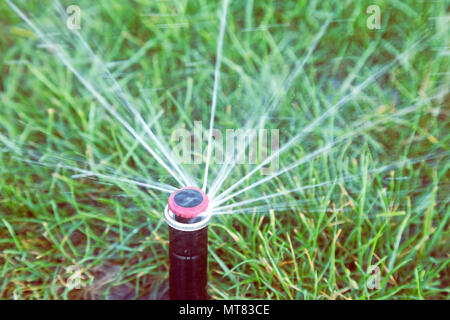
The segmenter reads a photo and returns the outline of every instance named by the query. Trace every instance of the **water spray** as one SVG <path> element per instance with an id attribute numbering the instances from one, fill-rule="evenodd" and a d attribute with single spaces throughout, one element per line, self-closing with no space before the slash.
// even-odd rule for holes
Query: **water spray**
<path id="1" fill-rule="evenodd" d="M 207 299 L 206 285 L 207 281 L 207 232 L 209 222 L 211 215 L 208 209 L 209 204 L 209 200 L 206 194 L 201 190 L 195 187 L 186 187 L 176 191 L 170 195 L 167 206 L 165 210 L 165 218 L 169 226 L 169 258 L 170 262 L 169 277 L 169 291 L 170 299 L 175 300 L 202 300 Z"/>

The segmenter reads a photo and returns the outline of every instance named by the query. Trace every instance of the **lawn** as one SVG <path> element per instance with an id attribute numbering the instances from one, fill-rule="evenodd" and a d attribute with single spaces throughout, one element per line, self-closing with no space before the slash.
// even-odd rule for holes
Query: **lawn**
<path id="1" fill-rule="evenodd" d="M 80 9 L 79 29 L 69 29 L 65 9 L 75 1 L 13 1 L 0 3 L 0 297 L 6 299 L 167 299 L 168 259 L 168 228 L 163 216 L 169 193 L 157 188 L 180 187 L 165 156 L 178 146 L 174 133 L 201 130 L 195 164 L 182 157 L 183 170 L 201 187 L 208 155 L 208 133 L 212 108 L 215 104 L 214 128 L 224 135 L 229 130 L 252 128 L 279 134 L 279 150 L 269 171 L 257 170 L 226 195 L 241 192 L 220 205 L 209 224 L 208 293 L 214 299 L 448 299 L 449 290 L 449 143 L 449 4 L 445 1 L 253 1 L 230 1 L 225 20 L 223 2 L 202 0 L 162 1 L 76 1 Z M 226 175 L 216 199 L 266 159 L 258 152 L 257 163 L 239 163 Z M 208 190 L 225 167 L 214 160 L 209 169 Z M 212 158 L 216 159 L 218 142 L 214 139 Z M 258 135 L 257 149 L 262 151 L 263 139 Z M 223 47 L 218 43 L 223 25 Z M 17 11 L 29 17 L 28 25 Z M 378 8 L 381 20 L 374 18 Z"/>

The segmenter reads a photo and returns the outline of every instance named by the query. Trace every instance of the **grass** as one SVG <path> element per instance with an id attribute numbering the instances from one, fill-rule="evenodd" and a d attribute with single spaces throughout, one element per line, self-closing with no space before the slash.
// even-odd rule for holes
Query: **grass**
<path id="1" fill-rule="evenodd" d="M 250 115 L 260 115 L 263 106 L 293 68 L 304 57 L 327 18 L 333 19 L 287 94 L 279 95 L 279 106 L 261 126 L 280 129 L 280 146 L 407 49 L 412 53 L 398 61 L 280 157 L 280 169 L 343 135 L 351 135 L 329 152 L 322 153 L 297 168 L 243 194 L 229 203 L 353 175 L 357 178 L 325 185 L 254 204 L 292 204 L 284 209 L 213 217 L 209 233 L 209 295 L 216 299 L 447 299 L 449 291 L 449 260 L 448 153 L 449 149 L 448 94 L 448 4 L 444 1 L 375 1 L 381 10 L 381 30 L 368 30 L 366 9 L 374 1 L 277 1 L 232 1 L 228 12 L 215 128 L 241 128 Z M 168 195 L 128 184 L 84 177 L 72 178 L 73 172 L 57 165 L 64 164 L 99 172 L 133 176 L 175 185 L 174 180 L 121 126 L 42 43 L 5 2 L 0 3 L 0 39 L 0 148 L 0 296 L 5 299 L 152 299 L 163 297 L 167 290 L 168 266 L 168 229 L 161 215 Z M 209 121 L 221 4 L 210 1 L 154 1 L 136 0 L 129 4 L 122 1 L 77 1 L 82 11 L 81 34 L 104 61 L 117 63 L 109 65 L 132 102 L 159 137 L 169 140 L 174 128 L 192 129 L 199 120 L 206 128 Z M 62 34 L 53 38 L 65 44 L 71 60 L 107 96 L 121 115 L 136 125 L 132 116 L 121 110 L 99 68 L 86 58 L 79 44 L 69 42 L 71 31 L 56 26 L 66 24 L 51 14 L 51 7 L 22 2 L 20 8 L 36 22 Z M 227 178 L 222 192 L 252 168 L 242 164 Z M 368 288 L 369 267 L 378 266 L 381 280 L 379 289 Z M 203 166 L 187 165 L 187 169 L 200 183 Z M 244 183 L 244 187 L 266 176 L 259 173 Z M 372 125 L 353 135 L 358 122 Z M 38 159 L 51 165 L 44 166 L 26 161 Z M 81 280 L 80 288 L 73 288 L 74 279 Z M 212 178 L 221 166 L 212 165 Z"/>

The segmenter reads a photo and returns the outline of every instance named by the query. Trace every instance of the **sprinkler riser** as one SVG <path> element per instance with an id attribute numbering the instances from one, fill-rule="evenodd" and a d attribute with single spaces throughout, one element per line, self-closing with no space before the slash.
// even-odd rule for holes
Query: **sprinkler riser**
<path id="1" fill-rule="evenodd" d="M 193 231 L 181 231 L 169 226 L 169 249 L 170 255 L 169 288 L 170 299 L 175 300 L 202 300 L 207 299 L 207 293 L 206 289 L 207 281 L 207 240 L 208 228 L 207 226 L 199 230 Z"/>
<path id="2" fill-rule="evenodd" d="M 193 187 L 186 187 L 175 192 L 169 197 L 168 204 L 165 209 L 165 219 L 169 226 L 169 295 L 171 300 L 203 300 L 207 299 L 207 256 L 208 226 L 211 215 L 208 209 L 209 200 L 206 195 L 200 189 Z"/>

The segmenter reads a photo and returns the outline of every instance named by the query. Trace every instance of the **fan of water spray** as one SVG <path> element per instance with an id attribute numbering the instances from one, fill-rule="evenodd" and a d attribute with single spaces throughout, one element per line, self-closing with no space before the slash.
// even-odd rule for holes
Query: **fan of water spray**
<path id="1" fill-rule="evenodd" d="M 287 67 L 278 74 L 273 73 L 272 61 L 262 61 L 259 68 L 271 77 L 252 77 L 225 56 L 227 23 L 230 0 L 223 0 L 220 11 L 210 108 L 207 113 L 208 121 L 205 152 L 199 165 L 183 165 L 183 158 L 173 152 L 173 144 L 169 143 L 148 111 L 156 109 L 150 98 L 140 86 L 141 99 L 137 98 L 122 85 L 112 63 L 105 63 L 81 31 L 64 28 L 67 17 L 64 7 L 56 0 L 51 7 L 42 10 L 42 18 L 31 16 L 24 7 L 7 0 L 9 5 L 24 21 L 37 38 L 40 48 L 47 51 L 71 72 L 95 101 L 128 135 L 124 143 L 129 143 L 127 158 L 135 157 L 147 165 L 135 167 L 162 167 L 168 175 L 160 175 L 150 171 L 121 172 L 123 168 L 110 165 L 106 162 L 84 161 L 82 155 L 75 159 L 56 153 L 38 151 L 31 146 L 13 144 L 3 136 L 6 148 L 30 163 L 73 171 L 73 178 L 95 177 L 101 181 L 122 185 L 131 185 L 163 192 L 170 196 L 156 200 L 168 201 L 164 214 L 170 229 L 170 296 L 175 299 L 206 299 L 207 239 L 207 226 L 214 216 L 236 213 L 249 213 L 286 211 L 313 201 L 304 193 L 309 190 L 319 189 L 331 191 L 343 184 L 350 185 L 360 180 L 362 175 L 382 173 L 439 157 L 447 157 L 448 153 L 424 155 L 420 158 L 401 157 L 389 163 L 358 169 L 353 172 L 334 172 L 334 177 L 324 170 L 323 174 L 312 178 L 301 172 L 293 181 L 288 173 L 298 172 L 308 164 L 341 160 L 346 150 L 373 138 L 369 133 L 405 122 L 407 117 L 421 110 L 430 103 L 441 103 L 449 91 L 445 85 L 435 89 L 434 94 L 417 100 L 412 104 L 402 105 L 388 115 L 366 112 L 371 108 L 355 107 L 360 98 L 370 102 L 371 97 L 363 93 L 389 72 L 408 63 L 408 59 L 424 49 L 424 45 L 440 35 L 424 35 L 420 41 L 411 44 L 391 59 L 362 78 L 358 76 L 376 47 L 376 43 L 364 52 L 365 58 L 345 79 L 341 80 L 334 96 L 318 98 L 324 105 L 309 109 L 311 114 L 302 113 L 298 107 L 286 116 L 286 122 L 280 121 L 282 115 L 276 114 L 287 98 L 296 82 L 304 82 L 305 92 L 296 93 L 301 101 L 319 94 L 310 89 L 309 79 L 305 72 L 329 27 L 335 21 L 332 15 L 321 19 L 320 27 L 310 38 L 299 57 L 289 51 L 283 62 Z M 233 123 L 244 138 L 226 149 L 223 163 L 213 163 L 220 147 L 214 134 L 215 127 L 227 128 L 217 115 L 218 107 L 224 114 L 226 98 L 220 101 L 222 70 L 224 64 L 238 75 L 241 94 L 237 110 L 227 113 L 235 116 Z M 283 126 L 278 148 L 253 163 L 244 164 L 254 141 L 262 130 L 273 123 Z M 264 176 L 260 173 L 275 162 L 280 164 Z M 130 66 L 138 57 L 131 57 L 124 64 Z M 174 114 L 165 114 L 166 118 L 181 116 Z M 289 38 L 282 46 L 289 48 Z M 331 204 L 334 199 L 332 194 L 327 200 Z M 275 53 L 273 61 L 277 61 L 279 53 Z"/>

